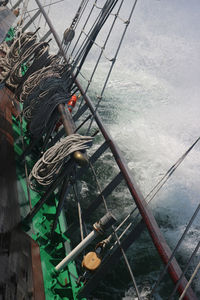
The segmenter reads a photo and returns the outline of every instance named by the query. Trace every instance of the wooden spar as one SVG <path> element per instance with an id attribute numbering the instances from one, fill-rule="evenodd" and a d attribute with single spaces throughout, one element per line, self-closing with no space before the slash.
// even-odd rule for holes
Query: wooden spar
<path id="1" fill-rule="evenodd" d="M 156 248 L 164 263 L 167 264 L 172 252 L 169 247 L 161 232 L 159 227 L 151 211 L 136 184 L 133 180 L 129 170 L 117 146 L 116 146 L 107 130 L 103 124 L 90 99 L 85 93 L 78 80 L 74 79 L 74 81 L 79 89 L 92 114 L 102 133 L 105 139 L 108 143 L 111 151 L 123 175 L 132 196 L 137 206 L 144 221 L 152 239 Z M 60 39 L 44 9 L 43 8 L 39 0 L 35 0 L 52 32 L 53 35 L 63 57 L 67 62 L 67 58 L 64 52 Z M 177 282 L 182 273 L 182 272 L 175 258 L 174 258 L 169 266 L 168 271 L 172 279 L 175 283 Z M 184 298 L 186 300 L 197 299 L 194 293 L 190 287 L 187 292 Z M 187 284 L 186 278 L 184 277 L 181 282 L 178 289 L 178 290 L 181 295 Z"/>
<path id="2" fill-rule="evenodd" d="M 64 105 L 63 104 L 59 104 L 58 106 L 58 110 L 60 114 L 63 125 L 67 136 L 73 134 L 75 131 L 75 125 L 71 116 L 68 110 L 66 110 Z M 83 153 L 79 151 L 76 151 L 73 153 L 73 157 L 78 164 L 81 165 L 86 165 L 88 162 L 87 158 Z"/>

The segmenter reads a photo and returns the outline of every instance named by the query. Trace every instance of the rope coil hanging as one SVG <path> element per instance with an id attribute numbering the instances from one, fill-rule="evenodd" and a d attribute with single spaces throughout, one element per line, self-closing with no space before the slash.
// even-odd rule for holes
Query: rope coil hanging
<path id="1" fill-rule="evenodd" d="M 33 46 L 36 42 L 36 37 L 35 33 L 29 32 L 25 33 L 24 33 L 19 36 L 15 38 L 11 46 L 9 47 L 6 42 L 3 43 L 0 49 L 1 50 L 6 54 L 6 55 L 0 58 L 0 63 L 1 67 L 3 70 L 1 73 L 0 78 L 0 82 L 5 81 L 7 81 L 8 84 L 13 87 L 16 87 L 16 82 L 12 83 L 10 81 L 10 75 L 15 65 L 15 69 L 19 69 L 19 65 L 21 68 L 21 61 L 23 60 L 24 56 L 24 55 L 29 47 L 33 47 Z M 21 72 L 20 75 L 21 77 Z"/>
<path id="2" fill-rule="evenodd" d="M 91 145 L 92 141 L 92 137 L 88 136 L 82 136 L 78 134 L 73 134 L 64 138 L 46 151 L 41 158 L 37 161 L 32 170 L 29 176 L 30 184 L 32 190 L 34 187 L 32 182 L 34 178 L 40 185 L 47 186 L 53 182 L 55 175 L 59 173 L 64 164 L 67 157 L 72 153 L 76 151 L 84 150 L 88 149 Z"/>

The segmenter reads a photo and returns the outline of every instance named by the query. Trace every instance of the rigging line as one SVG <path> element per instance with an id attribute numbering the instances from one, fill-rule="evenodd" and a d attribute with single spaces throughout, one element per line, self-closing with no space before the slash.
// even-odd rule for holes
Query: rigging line
<path id="1" fill-rule="evenodd" d="M 141 300 L 140 294 L 138 289 L 136 281 L 131 268 L 128 260 L 124 250 L 122 246 L 118 236 L 113 225 L 112 224 L 112 229 L 114 232 L 114 236 L 115 234 L 116 239 L 121 251 L 123 256 L 129 272 L 132 280 L 133 282 L 134 288 L 135 288 L 138 299 L 139 300 Z"/>
<path id="2" fill-rule="evenodd" d="M 199 136 L 195 141 L 187 150 L 175 163 L 165 174 L 160 180 L 154 187 L 147 195 L 145 198 L 146 199 L 153 193 L 156 188 L 160 185 L 163 180 L 165 180 L 164 184 L 174 172 L 177 168 L 183 161 L 185 158 L 198 142 L 199 142 L 200 138 Z M 149 200 L 149 201 L 150 202 L 152 199 Z M 159 187 L 158 192 L 160 189 Z M 154 193 L 153 198 L 155 195 Z M 163 186 L 162 184 L 161 187 Z"/>
<path id="3" fill-rule="evenodd" d="M 112 13 L 109 15 L 115 16 L 124 23 L 126 23 L 126 20 L 122 19 L 116 12 L 116 14 Z M 101 10 L 102 8 L 102 7 L 95 5 L 96 8 Z"/>
<path id="4" fill-rule="evenodd" d="M 95 179 L 96 183 L 102 199 L 103 200 L 106 211 L 107 212 L 109 212 L 105 197 L 103 196 L 102 192 L 97 176 L 93 166 L 91 162 L 89 160 L 89 165 L 91 169 Z"/>
<path id="5" fill-rule="evenodd" d="M 83 29 L 82 31 L 83 33 L 88 39 L 89 40 L 95 45 L 101 49 L 104 48 L 96 42 L 91 39 L 89 35 L 90 34 L 87 34 Z"/>
<path id="6" fill-rule="evenodd" d="M 91 75 L 89 81 L 88 85 L 85 90 L 85 95 L 91 83 L 94 75 L 99 64 L 104 50 L 110 37 L 115 24 L 117 18 L 115 17 L 112 23 L 108 33 L 105 41 L 102 48 L 100 53 L 93 70 Z M 118 13 L 119 13 L 124 2 L 124 0 L 121 0 L 121 2 L 118 8 L 117 14 Z M 81 102 L 79 107 L 80 107 L 82 103 Z M 83 102 L 83 99 L 82 100 Z"/>
<path id="7" fill-rule="evenodd" d="M 169 259 L 167 264 L 162 272 L 159 277 L 156 283 L 155 284 L 153 289 L 151 293 L 153 295 L 155 293 L 156 289 L 159 285 L 165 274 L 172 260 L 175 256 L 176 253 L 179 248 L 179 247 L 184 239 L 188 231 L 191 227 L 192 224 L 200 210 L 200 204 L 199 204 L 191 218 L 182 235 L 173 251 L 170 258 Z"/>
<path id="8" fill-rule="evenodd" d="M 39 18 L 37 27 L 39 27 L 41 20 L 42 15 L 41 13 Z M 46 0 L 44 0 L 44 7 L 46 3 Z"/>
<path id="9" fill-rule="evenodd" d="M 154 190 L 158 187 L 158 188 L 155 192 L 147 202 L 148 205 L 153 199 L 154 199 L 157 194 L 161 189 L 167 181 L 172 175 L 179 166 L 183 161 L 189 153 L 194 147 L 198 142 L 200 140 L 200 136 L 188 149 L 176 162 L 166 173 L 156 185 L 147 195 L 145 198 L 146 201 L 147 199 Z M 135 207 L 131 214 L 139 208 Z M 139 212 L 136 216 L 137 217 L 139 216 Z M 160 183 L 160 187 L 159 185 Z"/>
<path id="10" fill-rule="evenodd" d="M 80 20 L 81 20 L 83 14 L 88 4 L 89 0 L 83 0 L 82 1 L 80 5 L 72 22 L 70 26 L 70 28 L 74 30 L 76 29 L 78 25 Z M 70 46 L 72 41 L 71 41 L 69 42 L 68 43 L 68 44 L 64 46 L 64 48 L 65 54 L 66 54 Z M 84 7 L 82 6 L 85 5 Z M 76 20 L 74 19 L 77 18 Z M 83 2 L 85 1 L 85 3 Z"/>
<path id="11" fill-rule="evenodd" d="M 88 55 L 87 54 L 90 49 L 90 41 L 88 41 L 87 36 L 82 43 L 80 47 L 75 56 L 73 61 L 75 61 L 74 63 L 76 66 L 79 60 L 80 62 L 81 57 L 84 57 L 84 55 Z M 100 26 L 101 23 L 102 25 L 102 21 L 104 18 L 105 13 L 103 13 L 103 9 L 99 14 L 97 18 L 95 20 L 92 26 L 90 26 L 89 34 L 94 36 L 94 35 L 96 31 L 96 36 L 103 25 Z M 79 36 L 79 38 L 82 34 L 82 32 L 85 28 L 85 26 L 83 26 L 82 30 Z M 91 13 L 93 10 L 94 4 L 91 10 Z M 111 3 L 114 1 L 116 1 L 117 0 L 112 0 Z M 104 8 L 106 5 L 105 3 Z M 88 14 L 91 15 L 91 14 L 92 13 Z M 76 62 L 75 60 L 76 58 Z M 72 56 L 72 53 L 71 54 Z M 82 59 L 83 61 L 83 58 Z M 80 66 L 79 67 L 80 69 Z"/>
<path id="12" fill-rule="evenodd" d="M 194 220 L 200 209 L 200 203 L 199 205 L 195 211 L 188 224 L 179 242 L 180 242 L 181 245 L 181 243 Z M 177 161 L 166 173 L 167 175 L 178 162 L 180 166 L 180 160 L 182 163 L 182 158 L 184 159 L 187 155 L 192 149 L 196 144 L 198 142 L 199 138 L 198 138 L 181 157 Z M 119 225 L 117 228 L 117 230 L 121 228 L 124 224 L 138 208 L 136 206 L 125 218 Z M 172 254 L 163 272 L 164 273 L 159 276 L 162 277 L 163 277 L 170 263 L 173 258 L 172 256 L 176 253 L 173 253 L 176 252 L 179 246 L 179 243 L 178 243 Z M 149 204 L 151 200 L 152 200 L 163 185 L 157 190 L 157 191 L 151 198 L 147 203 L 148 204 Z M 153 293 L 157 286 L 160 282 L 163 279 L 161 278 L 157 280 L 160 281 L 155 285 L 153 290 L 152 293 Z M 151 192 L 145 197 L 145 201 L 147 198 Z M 136 216 L 137 217 L 139 216 L 139 212 Z M 129 225 L 133 223 L 129 223 Z M 170 177 L 172 175 L 171 173 Z M 164 178 L 166 176 L 165 174 Z M 164 184 L 166 182 L 165 180 Z M 157 183 L 156 187 L 158 185 Z M 154 187 L 153 191 L 155 189 Z M 177 165 L 176 168 L 178 167 Z"/>
<path id="13" fill-rule="evenodd" d="M 18 29 L 18 31 L 21 35 L 22 30 L 22 26 L 24 17 L 25 17 L 25 12 L 27 11 L 28 1 L 30 0 L 26 0 L 23 2 L 22 13 L 20 19 L 18 23 L 19 24 Z"/>
<path id="14" fill-rule="evenodd" d="M 174 295 L 177 290 L 179 285 L 187 270 L 190 265 L 191 262 L 194 257 L 198 251 L 200 247 L 200 241 L 199 241 L 195 249 L 189 259 L 185 267 L 185 268 L 182 273 L 178 281 L 177 282 L 175 287 L 172 293 L 168 299 L 168 300 L 172 300 Z"/>
<path id="15" fill-rule="evenodd" d="M 43 8 L 54 5 L 55 4 L 59 3 L 64 1 L 65 0 L 61 0 L 57 1 L 54 1 L 56 2 L 50 3 L 49 3 L 43 6 Z M 38 8 L 33 9 L 26 12 L 29 13 L 40 9 Z M 52 2 L 52 0 L 50 1 Z"/>
<path id="16" fill-rule="evenodd" d="M 84 31 L 82 31 L 84 35 L 89 39 L 87 40 L 90 40 L 93 44 L 94 45 L 101 49 L 102 51 L 102 55 L 103 53 L 104 58 L 111 62 L 113 61 L 113 58 L 110 58 L 106 55 L 104 46 L 99 45 L 98 43 L 92 40 L 88 34 Z M 117 17 L 116 18 L 117 20 Z"/>
<path id="17" fill-rule="evenodd" d="M 50 8 L 52 4 L 52 0 L 50 0 L 50 2 L 48 6 L 48 11 L 47 12 L 48 15 L 50 11 Z M 46 22 L 46 21 L 45 21 Z M 45 24 L 46 24 L 46 23 Z"/>
<path id="18" fill-rule="evenodd" d="M 71 186 L 73 186 L 73 190 L 77 204 L 78 212 L 79 220 L 80 232 L 81 238 L 81 242 L 84 239 L 83 226 L 82 211 L 80 203 L 80 200 L 78 196 L 77 189 L 77 169 L 76 166 L 74 171 L 75 179 L 75 183 Z"/>
<path id="19" fill-rule="evenodd" d="M 27 18 L 26 15 L 27 14 L 31 21 L 32 18 L 29 12 L 27 10 L 24 16 L 24 20 Z M 35 30 L 38 30 L 38 27 L 35 23 L 35 21 L 32 21 L 33 27 L 34 25 Z M 40 36 L 39 31 L 38 33 L 39 38 Z M 30 28 L 31 23 L 29 26 Z M 40 15 L 41 17 L 41 14 Z"/>
<path id="20" fill-rule="evenodd" d="M 135 2 L 134 3 L 128 19 L 123 33 L 118 46 L 117 50 L 115 54 L 115 58 L 114 56 L 113 61 L 110 69 L 103 87 L 100 97 L 102 97 L 106 87 L 108 81 L 110 76 L 115 63 L 117 57 L 122 44 L 124 38 L 129 24 L 130 24 L 130 21 L 132 17 L 134 11 L 136 7 L 136 5 L 138 1 L 139 0 L 135 0 Z"/>
<path id="21" fill-rule="evenodd" d="M 120 241 L 122 238 L 133 224 L 133 222 L 130 222 L 126 227 L 122 233 L 120 234 L 119 239 Z M 117 243 L 117 241 L 115 241 L 114 246 L 113 244 L 110 248 L 111 251 Z M 119 225 L 116 229 L 117 232 L 121 226 L 121 224 L 119 224 Z M 113 237 L 113 232 L 108 238 L 109 239 L 111 239 L 112 235 Z"/>
<path id="22" fill-rule="evenodd" d="M 77 27 L 78 20 L 80 17 L 81 11 L 84 11 L 82 10 L 86 8 L 84 7 L 85 3 L 88 3 L 88 0 L 87 1 L 83 0 L 82 0 L 80 5 L 77 11 L 75 16 L 72 21 L 70 28 L 73 28 L 73 30 L 76 25 Z"/>
<path id="23" fill-rule="evenodd" d="M 164 177 L 166 176 L 166 174 L 170 173 L 170 170 L 176 165 L 177 165 L 176 168 L 178 167 L 183 160 L 196 144 L 199 140 L 200 138 L 198 138 L 181 157 L 177 161 L 167 172 Z M 188 225 L 188 229 L 186 228 L 188 230 L 184 230 L 186 231 L 183 235 L 180 241 L 181 244 L 182 240 L 191 226 L 192 223 L 198 213 L 200 208 L 200 203 L 199 206 L 197 208 Z M 138 208 L 136 206 L 127 216 L 121 223 L 118 227 L 119 228 L 124 224 L 126 220 L 128 220 L 131 216 Z M 147 203 L 148 205 L 151 201 L 159 191 L 166 182 L 168 180 L 165 180 L 165 181 L 162 185 L 156 192 Z M 174 257 L 171 257 L 168 262 L 168 263 L 165 268 L 166 268 L 166 270 L 163 271 L 162 277 L 163 277 L 170 263 L 173 258 Z M 179 246 L 177 243 L 177 245 L 173 252 L 172 255 L 176 253 L 173 253 L 176 252 Z M 147 198 L 151 193 L 151 192 L 145 197 L 145 201 Z M 139 212 L 136 216 L 137 217 L 139 216 Z M 156 289 L 157 283 L 156 286 L 153 288 Z M 156 188 L 154 186 L 154 188 L 152 191 Z M 170 177 L 172 174 L 171 172 Z M 157 183 L 156 187 L 158 185 Z M 162 279 L 161 277 L 160 281 Z M 174 170 L 173 173 L 175 170 L 174 168 Z M 159 280 L 159 282 L 158 285 L 160 282 Z M 179 165 L 178 163 L 179 161 Z M 191 221 L 191 225 L 190 223 Z M 152 292 L 153 294 L 153 291 Z"/>
<path id="24" fill-rule="evenodd" d="M 90 115 L 92 114 L 88 115 L 80 125 L 76 128 L 74 133 L 78 132 L 79 129 L 90 119 L 92 115 Z"/>
<path id="25" fill-rule="evenodd" d="M 87 82 L 89 83 L 87 84 L 90 84 L 90 80 L 86 78 L 86 76 L 80 71 L 79 70 L 79 75 Z"/>
<path id="26" fill-rule="evenodd" d="M 85 90 L 84 92 L 86 95 L 86 91 L 87 92 L 89 88 L 95 73 L 98 66 L 103 53 L 109 39 L 109 37 L 110 37 L 115 24 L 117 18 L 115 17 L 111 25 L 108 33 L 102 48 L 101 47 L 101 51 L 94 67 L 91 75 L 89 80 L 88 81 L 88 85 L 87 85 Z M 119 13 L 124 2 L 124 0 L 121 0 L 121 2 L 118 8 L 117 13 L 117 14 Z M 81 106 L 84 99 L 82 98 L 81 102 L 80 102 L 78 110 L 79 110 Z"/>
<path id="27" fill-rule="evenodd" d="M 114 0 L 110 1 L 106 0 L 108 1 L 105 3 L 100 15 L 99 19 L 91 33 L 91 38 L 88 38 L 83 48 L 82 53 L 80 53 L 75 62 L 75 65 L 78 65 L 78 66 L 79 71 L 82 67 L 94 43 L 92 42 L 95 41 L 98 35 L 108 18 L 111 12 L 117 4 L 118 0 Z M 75 77 L 76 78 L 78 74 L 78 72 L 76 72 Z M 79 61 L 79 65 L 78 64 Z"/>
<path id="28" fill-rule="evenodd" d="M 84 30 L 89 20 L 95 6 L 93 5 L 88 15 L 88 17 L 87 17 L 82 29 Z M 70 54 L 70 56 L 72 56 L 79 41 L 81 37 L 82 33 L 82 31 L 81 31 L 78 38 L 77 39 L 77 40 Z M 97 0 L 94 1 L 96 2 Z"/>
<path id="29" fill-rule="evenodd" d="M 115 63 L 124 38 L 132 17 L 134 11 L 136 7 L 138 0 L 135 0 L 130 13 L 128 20 L 127 20 L 125 28 L 122 35 L 117 49 L 110 68 L 105 81 L 104 84 L 103 88 L 99 97 L 99 99 L 96 105 L 94 114 L 87 131 L 88 132 L 90 131 L 92 124 L 94 120 L 94 116 L 95 116 L 99 106 L 102 100 L 103 95 L 109 79 Z"/>
<path id="30" fill-rule="evenodd" d="M 49 15 L 50 11 L 51 3 L 52 5 L 52 0 L 50 0 L 50 3 L 48 7 L 47 15 Z M 45 29 L 47 24 L 46 19 L 45 22 L 44 29 Z"/>
<path id="31" fill-rule="evenodd" d="M 115 17 L 111 25 L 108 33 L 104 43 L 102 47 L 100 47 L 101 49 L 101 51 L 94 67 L 91 75 L 89 80 L 88 81 L 88 85 L 87 85 L 84 93 L 86 94 L 86 92 L 87 92 L 92 81 L 94 75 L 98 66 L 103 53 L 108 41 L 114 27 L 116 21 L 116 17 Z M 121 0 L 121 2 L 118 8 L 117 14 L 119 13 L 123 4 L 124 0 Z M 80 103 L 79 108 L 79 110 L 82 104 L 83 100 L 83 99 L 82 99 Z"/>
<path id="32" fill-rule="evenodd" d="M 122 246 L 116 231 L 113 225 L 112 228 L 114 234 L 116 238 L 116 240 L 119 246 L 126 264 L 128 270 L 132 280 L 134 288 L 135 288 L 138 299 L 141 300 L 141 299 L 137 286 L 133 273 L 126 255 L 124 250 Z M 100 194 L 105 206 L 106 212 L 109 212 L 105 197 L 103 196 L 101 187 L 100 186 L 96 173 L 93 166 L 91 162 L 89 160 L 89 165 L 92 171 L 95 178 L 96 183 Z"/>
<path id="33" fill-rule="evenodd" d="M 184 296 L 187 291 L 187 290 L 191 284 L 196 275 L 200 268 L 200 262 L 199 262 L 194 271 L 184 290 L 180 297 L 179 296 L 179 300 L 182 300 Z"/>
<path id="34" fill-rule="evenodd" d="M 88 39 L 87 35 L 81 44 L 74 57 L 72 63 L 77 66 L 78 63 L 85 54 L 88 46 L 88 44 L 90 41 L 88 43 Z M 90 31 L 89 29 L 88 35 L 92 35 L 92 34 L 100 21 L 102 16 L 102 12 L 101 11 L 95 20 L 92 26 L 90 26 Z M 82 34 L 84 30 L 84 26 L 81 31 L 80 35 L 82 35 Z M 72 55 L 73 51 L 72 53 L 71 51 L 71 57 Z M 76 45 L 77 44 L 75 44 L 74 49 Z"/>

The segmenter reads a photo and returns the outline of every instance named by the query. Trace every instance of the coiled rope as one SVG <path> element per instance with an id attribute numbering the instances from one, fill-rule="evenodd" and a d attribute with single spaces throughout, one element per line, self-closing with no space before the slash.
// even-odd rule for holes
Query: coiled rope
<path id="1" fill-rule="evenodd" d="M 16 85 L 18 86 L 21 82 L 23 76 L 21 70 L 21 68 L 22 64 L 27 63 L 25 64 L 30 63 L 31 59 L 32 61 L 32 57 L 34 54 L 34 61 L 35 59 L 39 60 L 43 55 L 45 55 L 45 59 L 48 55 L 48 46 L 47 44 L 41 45 L 41 43 L 38 43 L 34 44 L 22 54 L 20 58 L 17 62 L 12 68 L 12 69 L 10 73 L 10 81 L 12 85 Z"/>
<path id="2" fill-rule="evenodd" d="M 61 103 L 66 104 L 72 96 L 69 86 L 73 80 L 71 76 L 71 69 L 70 65 L 66 64 L 58 64 L 58 58 L 59 57 L 55 56 L 51 58 L 51 64 L 42 68 L 40 71 L 38 70 L 28 77 L 24 83 L 22 87 L 22 93 L 20 99 L 21 102 L 23 102 L 23 115 L 26 120 L 29 124 L 30 133 L 34 136 L 42 135 L 48 127 L 50 122 L 56 121 L 59 117 L 56 107 Z"/>
<path id="3" fill-rule="evenodd" d="M 34 105 L 32 109 L 30 117 L 31 119 L 29 128 L 30 132 L 34 137 L 42 135 L 52 122 L 57 122 L 55 121 L 59 119 L 59 114 L 56 108 L 59 104 L 64 103 L 70 99 L 70 96 L 66 95 L 63 94 L 61 90 L 57 92 L 52 90 L 44 92 L 44 96 L 35 100 Z"/>
<path id="4" fill-rule="evenodd" d="M 51 65 L 44 67 L 30 75 L 24 83 L 22 89 L 22 91 L 20 95 L 20 102 L 24 103 L 24 105 L 28 106 L 28 103 L 25 103 L 28 97 L 39 84 L 40 81 L 45 78 L 53 76 L 58 77 L 60 77 L 59 71 L 60 72 L 62 66 L 60 65 L 58 65 L 58 61 L 57 57 L 52 57 L 51 60 Z"/>
<path id="5" fill-rule="evenodd" d="M 41 185 L 46 186 L 50 185 L 55 179 L 55 175 L 57 175 L 64 164 L 68 156 L 73 152 L 87 149 L 91 146 L 92 142 L 92 137 L 88 136 L 82 136 L 78 134 L 73 134 L 64 138 L 46 151 L 41 158 L 37 161 L 32 170 L 29 176 L 30 186 L 34 190 L 33 179 L 34 179 Z"/>
<path id="6" fill-rule="evenodd" d="M 0 58 L 0 64 L 3 71 L 1 72 L 0 77 L 0 82 L 7 81 L 8 84 L 13 87 L 16 87 L 17 84 L 15 82 L 13 83 L 10 82 L 10 74 L 14 66 L 16 68 L 18 64 L 16 63 L 18 62 L 22 59 L 24 54 L 31 45 L 32 47 L 35 42 L 36 42 L 36 38 L 35 33 L 29 32 L 21 34 L 19 37 L 15 38 L 11 46 L 9 47 L 5 41 L 1 46 L 0 50 L 2 50 L 6 55 Z M 21 72 L 20 75 L 21 77 Z"/>

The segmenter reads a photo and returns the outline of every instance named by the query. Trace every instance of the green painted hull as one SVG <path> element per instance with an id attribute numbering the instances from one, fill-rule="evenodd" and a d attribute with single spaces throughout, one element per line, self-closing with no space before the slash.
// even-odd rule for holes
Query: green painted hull
<path id="1" fill-rule="evenodd" d="M 75 264 L 74 262 L 70 262 L 64 270 L 55 276 L 53 269 L 71 250 L 71 242 L 65 234 L 67 227 L 64 212 L 62 211 L 59 217 L 53 240 L 50 243 L 51 237 L 51 230 L 55 215 L 58 202 L 57 196 L 53 193 L 48 202 L 43 205 L 39 212 L 35 215 L 31 224 L 23 224 L 23 227 L 26 233 L 28 233 L 31 238 L 35 240 L 39 246 L 44 281 L 45 299 L 61 299 L 65 300 L 70 299 L 78 299 L 78 293 L 82 287 L 77 284 L 78 275 Z M 16 169 L 18 184 L 18 198 L 20 202 L 20 209 L 22 218 L 30 211 L 30 205 L 34 206 L 42 196 L 42 192 L 37 192 L 27 188 L 24 163 L 20 158 L 23 152 L 23 147 L 26 147 L 29 143 L 29 139 L 25 139 L 23 144 L 21 136 L 21 129 L 24 133 L 26 130 L 26 123 L 24 120 L 21 126 L 20 123 L 14 116 L 13 118 L 14 148 L 16 160 Z M 34 154 L 26 158 L 26 166 L 29 171 L 35 162 Z M 29 202 L 29 196 L 31 200 L 31 205 Z"/>

